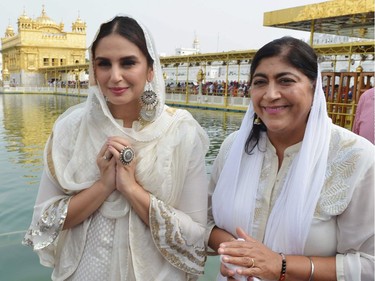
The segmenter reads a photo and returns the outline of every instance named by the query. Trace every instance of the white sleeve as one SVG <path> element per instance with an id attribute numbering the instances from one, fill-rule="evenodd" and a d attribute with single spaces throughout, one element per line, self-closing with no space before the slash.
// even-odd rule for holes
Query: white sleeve
<path id="1" fill-rule="evenodd" d="M 31 246 L 38 254 L 43 265 L 50 266 L 54 266 L 54 242 L 62 230 L 67 213 L 70 196 L 64 194 L 55 181 L 49 177 L 45 169 L 44 168 L 41 178 L 38 194 L 35 205 L 31 224 L 25 235 L 25 236 L 22 242 L 25 245 Z"/>
<path id="2" fill-rule="evenodd" d="M 352 280 L 373 281 L 374 279 L 374 215 L 374 164 L 367 168 L 356 185 L 350 203 L 344 212 L 338 216 L 337 222 L 338 226 L 338 242 L 337 249 L 338 253 L 336 261 L 337 275 L 337 280 Z"/>

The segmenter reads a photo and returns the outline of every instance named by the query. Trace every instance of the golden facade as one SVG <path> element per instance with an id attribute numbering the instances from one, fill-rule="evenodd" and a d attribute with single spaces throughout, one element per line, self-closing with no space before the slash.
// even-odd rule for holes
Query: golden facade
<path id="1" fill-rule="evenodd" d="M 319 3 L 268 12 L 264 14 L 263 26 L 283 28 L 304 31 L 335 35 L 370 39 L 374 39 L 374 17 L 375 5 L 373 0 L 336 0 Z"/>
<path id="2" fill-rule="evenodd" d="M 78 17 L 76 21 L 72 23 L 71 33 L 64 31 L 64 23 L 57 24 L 48 16 L 43 6 L 41 15 L 35 19 L 28 17 L 25 12 L 18 18 L 18 33 L 15 33 L 13 28 L 10 26 L 6 29 L 4 38 L 1 38 L 1 51 L 3 59 L 3 66 L 2 72 L 4 81 L 8 80 L 11 85 L 34 86 L 46 85 L 47 79 L 41 70 L 46 67 L 57 67 L 66 65 L 85 64 L 86 44 L 86 24 Z"/>

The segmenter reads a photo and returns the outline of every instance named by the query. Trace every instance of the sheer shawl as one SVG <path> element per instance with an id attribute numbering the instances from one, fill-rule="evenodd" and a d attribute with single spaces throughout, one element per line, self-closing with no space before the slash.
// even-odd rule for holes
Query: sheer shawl
<path id="1" fill-rule="evenodd" d="M 313 101 L 300 151 L 291 166 L 281 192 L 270 214 L 266 229 L 264 243 L 273 250 L 279 252 L 285 252 L 289 254 L 302 254 L 314 212 L 324 181 L 330 140 L 331 120 L 328 116 L 321 78 L 320 70 L 318 67 L 318 75 L 315 87 Z M 215 224 L 219 227 L 225 229 L 236 236 L 236 227 L 240 226 L 251 235 L 257 191 L 260 176 L 264 157 L 264 150 L 266 143 L 266 133 L 262 133 L 259 144 L 250 156 L 244 152 L 245 143 L 253 125 L 254 108 L 251 102 L 246 113 L 223 168 L 212 198 L 212 207 Z"/>
<path id="2" fill-rule="evenodd" d="M 98 179 L 99 173 L 96 163 L 96 155 L 108 136 L 119 135 L 127 137 L 132 143 L 136 152 L 137 158 L 142 159 L 149 154 L 143 152 L 140 148 L 154 142 L 164 134 L 175 120 L 182 117 L 177 114 L 173 115 L 166 113 L 165 98 L 165 89 L 160 62 L 153 40 L 149 32 L 139 21 L 138 23 L 142 28 L 146 39 L 148 51 L 154 62 L 154 75 L 153 79 L 150 83 L 152 88 L 157 95 L 158 101 L 156 112 L 156 116 L 153 122 L 144 126 L 138 121 L 133 122 L 133 126 L 131 130 L 125 129 L 120 121 L 113 118 L 103 94 L 98 84 L 95 80 L 91 47 L 89 49 L 90 60 L 89 67 L 89 93 L 86 102 L 73 107 L 68 110 L 58 118 L 53 130 L 52 147 L 53 152 L 52 155 L 56 176 L 59 182 L 64 189 L 68 191 L 78 191 L 89 187 Z M 141 173 L 148 169 L 148 164 L 145 168 L 138 172 Z"/>

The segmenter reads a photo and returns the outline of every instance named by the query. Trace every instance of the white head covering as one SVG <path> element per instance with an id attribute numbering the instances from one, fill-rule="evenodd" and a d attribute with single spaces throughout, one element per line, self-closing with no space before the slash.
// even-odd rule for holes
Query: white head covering
<path id="1" fill-rule="evenodd" d="M 160 116 L 165 102 L 165 88 L 162 70 L 160 63 L 159 55 L 158 55 L 154 41 L 150 33 L 146 27 L 141 23 L 133 18 L 129 16 L 120 14 L 116 17 L 127 17 L 132 19 L 136 21 L 142 29 L 145 37 L 147 46 L 147 50 L 154 62 L 153 67 L 154 73 L 154 77 L 151 82 L 151 87 L 157 95 L 158 101 L 156 112 L 156 116 Z M 98 83 L 95 81 L 95 77 L 93 64 L 92 49 L 92 44 L 89 49 L 90 62 L 89 69 L 89 85 L 97 87 Z M 104 107 L 108 109 L 103 95 L 100 91 L 100 87 L 97 97 L 103 105 Z M 94 38 L 94 43 L 99 33 L 101 28 L 100 27 Z M 113 20 L 113 18 L 107 22 L 103 23 L 101 26 Z"/>
<path id="2" fill-rule="evenodd" d="M 331 120 L 328 116 L 319 67 L 313 101 L 300 151 L 293 161 L 280 194 L 272 210 L 268 220 L 264 242 L 269 247 L 275 251 L 291 254 L 302 254 L 320 193 L 324 182 L 330 138 Z M 235 229 L 240 226 L 251 235 L 258 185 L 264 157 L 264 149 L 266 145 L 266 133 L 262 133 L 258 146 L 253 150 L 251 155 L 246 154 L 244 149 L 246 141 L 252 129 L 254 113 L 253 106 L 251 102 L 228 156 L 222 171 L 212 199 L 213 213 L 216 225 L 227 230 L 236 235 Z"/>
<path id="3" fill-rule="evenodd" d="M 165 100 L 165 85 L 162 73 L 162 70 L 159 57 L 152 37 L 148 30 L 143 24 L 131 17 L 126 15 L 117 15 L 117 16 L 130 18 L 137 22 L 141 27 L 145 37 L 148 52 L 154 62 L 153 65 L 154 76 L 151 82 L 151 88 L 157 95 L 158 103 L 156 106 L 156 116 L 154 120 L 155 122 L 159 116 L 160 116 L 164 108 Z M 113 117 L 108 108 L 107 103 L 103 94 L 95 78 L 93 63 L 92 50 L 92 44 L 89 48 L 89 55 L 90 59 L 89 70 L 89 78 L 90 92 L 89 99 L 91 98 L 100 102 L 100 104 L 104 113 L 108 118 L 113 119 Z M 161 135 L 164 131 L 147 130 L 143 130 L 139 132 L 131 134 L 127 133 L 127 135 L 137 140 L 142 141 L 148 141 L 157 137 Z M 99 33 L 101 28 L 100 27 L 94 38 L 94 43 Z M 114 124 L 122 129 L 122 125 L 115 121 Z M 138 131 L 141 127 L 139 122 L 136 122 L 135 126 L 138 127 Z M 107 22 L 103 23 L 101 26 L 113 20 L 113 18 Z"/>
<path id="4" fill-rule="evenodd" d="M 139 148 L 153 142 L 163 135 L 179 115 L 178 114 L 170 115 L 166 113 L 164 80 L 162 74 L 162 70 L 156 48 L 149 32 L 142 24 L 138 23 L 141 27 L 145 36 L 148 51 L 154 62 L 153 66 L 154 76 L 150 83 L 152 88 L 157 95 L 158 101 L 156 108 L 156 116 L 153 122 L 144 126 L 138 121 L 134 121 L 132 129 L 126 129 L 122 126 L 122 122 L 113 118 L 101 89 L 95 80 L 91 48 L 90 49 L 90 59 L 89 72 L 90 82 L 89 93 L 86 102 L 70 108 L 63 114 L 58 119 L 54 126 L 52 144 L 52 154 L 55 171 L 58 181 L 65 190 L 69 191 L 78 191 L 86 188 L 92 185 L 99 177 L 99 171 L 96 164 L 96 160 L 97 154 L 108 137 L 117 135 L 127 137 L 132 143 L 138 159 L 148 158 L 142 156 L 147 153 L 146 149 L 139 150 Z M 149 169 L 148 165 L 139 165 L 137 172 L 141 172 L 142 168 Z M 95 40 L 99 32 L 98 32 L 94 39 Z"/>

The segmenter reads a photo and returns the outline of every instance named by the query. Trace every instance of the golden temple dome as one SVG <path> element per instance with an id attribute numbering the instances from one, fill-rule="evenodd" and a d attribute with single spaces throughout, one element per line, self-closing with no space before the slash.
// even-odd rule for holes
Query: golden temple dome
<path id="1" fill-rule="evenodd" d="M 12 26 L 10 25 L 9 24 L 6 30 L 6 32 L 14 32 L 14 30 Z"/>
<path id="2" fill-rule="evenodd" d="M 46 14 L 44 6 L 43 7 L 43 8 L 41 16 L 37 17 L 35 21 L 40 24 L 43 25 L 52 25 L 57 26 L 57 24 Z"/>
<path id="3" fill-rule="evenodd" d="M 75 22 L 72 23 L 72 30 L 73 32 L 84 33 L 86 32 L 86 24 L 80 17 L 80 15 L 78 15 L 78 17 Z"/>
<path id="4" fill-rule="evenodd" d="M 5 37 L 11 37 L 15 35 L 13 27 L 11 25 L 7 25 L 9 26 L 7 27 L 5 33 Z"/>
<path id="5" fill-rule="evenodd" d="M 79 15 L 75 22 L 76 23 L 84 24 L 84 20 L 83 22 L 82 20 Z"/>
<path id="6" fill-rule="evenodd" d="M 31 20 L 31 18 L 27 16 L 27 15 L 25 11 L 26 10 L 24 10 L 22 15 L 17 19 L 22 20 Z"/>

